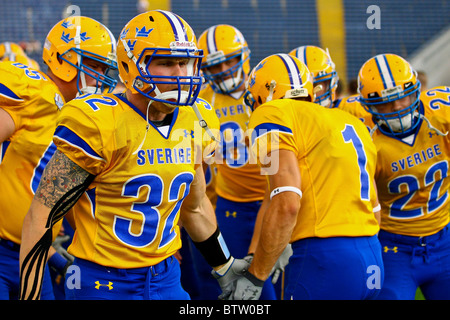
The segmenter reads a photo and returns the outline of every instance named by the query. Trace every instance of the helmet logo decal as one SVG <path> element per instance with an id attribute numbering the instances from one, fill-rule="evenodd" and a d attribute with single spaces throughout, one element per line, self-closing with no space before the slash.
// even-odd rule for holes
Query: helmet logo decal
<path id="1" fill-rule="evenodd" d="M 148 37 L 151 31 L 153 31 L 153 28 L 148 30 L 147 31 L 145 26 L 144 26 L 139 30 L 136 26 L 136 37 Z"/>
<path id="2" fill-rule="evenodd" d="M 74 26 L 69 20 L 66 20 L 60 25 L 67 29 L 68 28 Z"/>
<path id="3" fill-rule="evenodd" d="M 252 72 L 252 76 L 249 82 L 248 83 L 249 87 L 251 88 L 255 84 L 256 76 L 256 71 L 257 71 L 264 67 L 264 66 L 266 62 L 266 61 L 259 63 L 255 68 L 254 72 Z"/>
<path id="4" fill-rule="evenodd" d="M 65 43 L 68 43 L 74 39 L 74 37 L 72 38 L 70 38 L 70 33 L 65 34 L 63 30 L 63 32 L 61 38 Z"/>
<path id="5" fill-rule="evenodd" d="M 65 43 L 68 43 L 72 41 L 76 37 L 71 38 L 70 35 L 70 33 L 67 33 L 67 34 L 63 31 L 61 38 Z M 80 39 L 81 41 L 85 41 L 91 39 L 91 37 L 86 36 L 86 32 L 84 32 L 80 34 Z"/>
<path id="6" fill-rule="evenodd" d="M 177 49 L 197 49 L 196 45 L 194 42 L 188 41 L 173 41 L 175 42 L 171 42 L 170 45 L 169 45 L 172 50 Z"/>
<path id="7" fill-rule="evenodd" d="M 264 67 L 264 66 L 266 62 L 265 60 L 264 62 L 263 62 L 259 64 L 258 65 L 255 69 L 255 72 L 259 70 Z"/>
<path id="8" fill-rule="evenodd" d="M 121 33 L 119 37 L 121 38 L 119 39 L 123 39 L 127 34 L 129 30 L 129 27 L 128 29 L 124 29 Z"/>
<path id="9" fill-rule="evenodd" d="M 132 43 L 130 38 L 127 42 L 127 44 L 129 48 L 131 51 L 134 50 L 134 46 L 135 46 L 137 40 L 134 40 Z"/>
<path id="10" fill-rule="evenodd" d="M 386 97 L 394 94 L 398 94 L 399 96 L 403 96 L 403 89 L 401 85 L 399 85 L 397 86 L 392 88 L 388 88 L 384 90 L 381 91 L 382 97 Z"/>

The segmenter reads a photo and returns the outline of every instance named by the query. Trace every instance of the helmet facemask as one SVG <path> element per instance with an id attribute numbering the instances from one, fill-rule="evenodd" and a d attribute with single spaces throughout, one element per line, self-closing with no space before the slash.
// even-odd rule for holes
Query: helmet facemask
<path id="1" fill-rule="evenodd" d="M 316 96 L 315 100 L 314 102 L 324 107 L 331 107 L 332 103 L 335 99 L 335 93 L 337 88 L 338 82 L 338 76 L 336 71 L 331 72 L 322 76 L 316 76 L 314 79 L 314 86 L 316 86 L 326 82 L 328 86 L 326 90 L 323 94 Z"/>
<path id="2" fill-rule="evenodd" d="M 117 80 L 114 79 L 114 74 L 117 69 L 117 64 L 115 60 L 115 56 L 111 56 L 107 62 L 103 57 L 84 50 L 73 48 L 62 54 L 60 58 L 74 67 L 78 70 L 77 77 L 77 83 L 78 95 L 89 94 L 99 94 L 108 92 L 112 92 L 117 84 Z M 95 70 L 86 63 L 86 58 L 102 64 L 107 68 L 103 73 Z M 77 64 L 74 64 L 64 57 L 71 51 L 77 55 Z M 86 76 L 95 79 L 95 86 L 87 86 Z"/>
<path id="3" fill-rule="evenodd" d="M 243 51 L 245 50 L 240 50 L 238 53 L 224 56 L 222 51 L 218 51 L 211 55 L 212 57 L 207 57 L 206 64 L 201 67 L 205 78 L 208 81 L 215 92 L 223 94 L 229 94 L 238 90 L 242 85 L 245 80 L 244 69 L 244 63 L 250 59 L 250 53 L 244 56 Z M 226 70 L 215 73 L 211 73 L 210 68 L 219 64 L 224 63 L 237 57 L 239 58 L 239 62 Z"/>
<path id="4" fill-rule="evenodd" d="M 104 57 L 80 49 L 81 39 L 81 27 L 77 25 L 74 41 L 76 48 L 71 48 L 77 55 L 78 66 L 74 66 L 78 69 L 77 80 L 77 86 L 78 92 L 82 94 L 91 93 L 96 93 L 111 92 L 115 88 L 117 81 L 111 77 L 107 76 L 110 69 L 117 70 L 116 54 L 110 53 L 108 56 L 106 61 Z M 92 60 L 99 62 L 108 67 L 103 74 L 95 70 L 83 63 L 85 56 Z M 96 80 L 96 84 L 95 87 L 87 86 L 86 81 L 86 75 Z M 81 83 L 81 89 L 80 86 L 80 81 Z"/>
<path id="5" fill-rule="evenodd" d="M 360 97 L 360 100 L 365 109 L 372 114 L 374 121 L 378 126 L 379 130 L 386 135 L 396 137 L 409 135 L 413 133 L 419 123 L 420 87 L 420 83 L 418 80 L 415 85 L 408 83 L 405 84 L 406 89 L 402 89 L 401 85 L 393 88 L 384 90 L 382 97 L 372 97 L 366 98 Z M 380 105 L 398 100 L 405 97 L 410 97 L 411 102 L 408 107 L 402 109 L 402 110 L 385 113 L 378 112 L 378 109 Z"/>
<path id="6" fill-rule="evenodd" d="M 182 105 L 193 105 L 199 94 L 202 83 L 202 78 L 199 74 L 202 56 L 202 51 L 197 49 L 195 46 L 177 47 L 174 45 L 171 49 L 161 48 L 145 48 L 139 56 L 135 61 L 139 74 L 134 80 L 132 86 L 137 92 L 153 101 L 161 102 L 170 107 L 174 107 Z M 149 69 L 151 63 L 157 59 L 188 59 L 186 64 L 187 72 L 186 76 L 152 75 Z M 161 92 L 157 85 L 173 85 L 176 84 L 177 89 L 165 92 Z M 127 43 L 123 41 L 125 50 L 129 50 Z"/>
<path id="7" fill-rule="evenodd" d="M 118 82 L 111 73 L 117 69 L 116 54 L 116 40 L 110 31 L 100 23 L 88 17 L 77 17 L 64 19 L 55 25 L 48 34 L 45 40 L 43 51 L 43 58 L 44 62 L 49 68 L 54 76 L 66 82 L 72 82 L 75 78 L 77 85 L 77 96 L 89 93 L 97 93 L 112 92 Z M 94 78 L 95 82 L 87 78 L 88 77 Z"/>

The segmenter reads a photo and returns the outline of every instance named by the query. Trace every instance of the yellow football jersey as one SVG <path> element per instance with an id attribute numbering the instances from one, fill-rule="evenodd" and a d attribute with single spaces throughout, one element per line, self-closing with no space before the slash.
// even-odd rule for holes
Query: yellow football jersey
<path id="1" fill-rule="evenodd" d="M 264 104 L 255 109 L 250 120 L 250 127 L 253 131 L 252 136 L 252 149 L 260 161 L 264 161 L 264 155 L 276 149 L 292 150 L 297 158 L 300 171 L 302 196 L 301 206 L 290 242 L 309 237 L 372 236 L 380 229 L 373 213 L 373 207 L 376 202 L 376 189 L 374 185 L 374 179 L 376 160 L 376 150 L 368 132 L 363 123 L 351 115 L 338 109 L 328 109 L 312 103 L 290 99 L 279 99 Z M 276 163 L 276 159 L 272 159 L 272 163 Z"/>
<path id="2" fill-rule="evenodd" d="M 336 105 L 335 107 L 350 113 L 358 118 L 365 124 L 369 131 L 374 127 L 374 123 L 372 119 L 372 115 L 364 109 L 359 100 L 359 94 L 357 94 L 341 99 Z"/>
<path id="3" fill-rule="evenodd" d="M 40 71 L 34 70 L 20 63 L 10 62 L 0 62 L 0 108 L 4 109 L 13 119 L 15 126 L 15 131 L 9 139 L 1 144 L 0 157 L 0 238 L 9 240 L 21 244 L 22 224 L 40 180 L 44 167 L 56 149 L 51 139 L 56 126 L 56 121 L 59 110 L 63 103 L 63 98 L 58 88 L 50 78 Z"/>
<path id="4" fill-rule="evenodd" d="M 449 223 L 449 213 L 450 205 L 449 192 L 450 182 L 448 177 L 449 169 L 450 147 L 449 135 L 440 135 L 435 129 L 443 133 L 450 133 L 450 87 L 438 87 L 421 93 L 421 107 L 430 125 L 423 119 L 416 134 L 405 138 L 403 140 L 389 137 L 376 130 L 373 134 L 373 140 L 377 147 L 378 157 L 376 176 L 382 219 L 381 228 L 389 232 L 412 236 L 424 236 L 436 233 Z"/>
<path id="5" fill-rule="evenodd" d="M 250 155 L 246 141 L 246 137 L 250 113 L 243 100 L 243 96 L 235 97 L 231 95 L 216 94 L 209 85 L 200 92 L 200 96 L 204 99 L 208 101 L 214 106 L 216 114 L 220 122 L 221 138 L 221 142 L 215 155 L 217 174 L 215 178 L 215 190 L 218 195 L 228 200 L 239 202 L 248 202 L 262 200 L 264 196 L 266 182 L 265 178 L 261 174 L 259 166 L 250 159 Z"/>
<path id="6" fill-rule="evenodd" d="M 146 131 L 146 116 L 119 94 L 107 94 L 105 95 L 85 95 L 66 104 L 62 109 L 54 137 L 54 141 L 59 150 L 84 169 L 97 177 L 73 208 L 76 229 L 73 241 L 68 251 L 74 256 L 103 265 L 121 268 L 137 268 L 156 264 L 173 254 L 181 247 L 180 232 L 178 225 L 180 207 L 189 190 L 195 174 L 195 168 L 201 164 L 201 158 L 210 155 L 216 144 L 200 126 L 193 109 L 187 106 L 175 108 L 170 125 L 158 128 L 151 123 Z M 219 135 L 219 122 L 212 107 L 203 100 L 198 99 L 196 103 L 212 131 Z"/>

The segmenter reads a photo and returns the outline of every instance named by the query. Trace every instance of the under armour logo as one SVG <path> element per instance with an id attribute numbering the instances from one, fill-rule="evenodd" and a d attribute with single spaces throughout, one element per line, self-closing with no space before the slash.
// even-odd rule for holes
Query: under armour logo
<path id="1" fill-rule="evenodd" d="M 251 286 L 246 286 L 248 287 L 244 289 L 244 292 L 242 298 L 246 298 L 249 300 L 257 300 L 259 297 L 259 292 L 261 292 L 257 289 L 254 289 L 252 290 L 253 287 Z"/>
<path id="2" fill-rule="evenodd" d="M 392 248 L 390 248 L 386 246 L 384 246 L 383 250 L 385 253 L 389 251 L 394 251 L 392 252 L 397 253 L 398 251 L 398 247 L 396 246 Z"/>
<path id="3" fill-rule="evenodd" d="M 235 211 L 232 213 L 231 213 L 228 211 L 226 211 L 226 216 L 228 219 L 229 216 L 233 216 L 231 217 L 236 218 L 237 212 Z"/>
<path id="4" fill-rule="evenodd" d="M 95 289 L 99 290 L 99 288 L 103 286 L 108 287 L 109 290 L 112 290 L 113 288 L 113 282 L 110 282 L 109 280 L 108 284 L 102 284 L 98 282 L 100 281 L 96 281 L 95 284 L 96 284 Z"/>
<path id="5" fill-rule="evenodd" d="M 432 138 L 434 134 L 438 135 L 436 132 L 430 131 L 427 133 L 429 134 L 429 138 Z"/>
<path id="6" fill-rule="evenodd" d="M 189 132 L 186 128 L 184 131 L 184 137 L 188 137 L 189 134 L 191 137 L 192 138 L 194 138 L 194 131 L 192 130 Z"/>

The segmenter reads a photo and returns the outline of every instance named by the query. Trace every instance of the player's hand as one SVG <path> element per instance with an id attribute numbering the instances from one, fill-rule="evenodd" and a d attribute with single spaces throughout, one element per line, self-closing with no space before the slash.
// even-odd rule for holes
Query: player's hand
<path id="1" fill-rule="evenodd" d="M 271 271 L 270 276 L 271 274 L 272 278 L 271 282 L 275 285 L 281 273 L 284 272 L 286 266 L 289 262 L 289 259 L 293 252 L 291 245 L 292 244 L 288 244 L 276 262 L 274 266 Z"/>
<path id="2" fill-rule="evenodd" d="M 250 263 L 243 259 L 235 259 L 231 256 L 232 262 L 228 268 L 223 274 L 219 274 L 219 273 L 213 270 L 212 273 L 213 277 L 217 280 L 222 290 L 222 294 L 217 298 L 220 300 L 228 300 L 236 288 L 236 282 L 238 279 L 243 277 L 244 272 L 246 272 L 250 264 Z"/>
<path id="3" fill-rule="evenodd" d="M 59 274 L 64 275 L 67 269 L 74 261 L 74 257 L 68 253 L 66 249 L 61 245 L 70 240 L 70 235 L 65 236 L 57 236 L 55 240 L 52 245 L 56 252 L 52 255 L 48 261 L 49 266 Z"/>
<path id="4" fill-rule="evenodd" d="M 230 298 L 233 300 L 258 300 L 261 294 L 264 283 L 264 281 L 257 278 L 254 275 L 247 271 L 245 271 L 241 277 L 237 280 L 235 284 L 236 288 Z"/>

